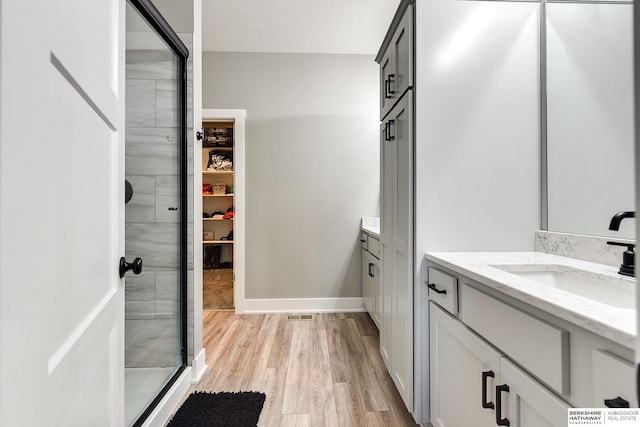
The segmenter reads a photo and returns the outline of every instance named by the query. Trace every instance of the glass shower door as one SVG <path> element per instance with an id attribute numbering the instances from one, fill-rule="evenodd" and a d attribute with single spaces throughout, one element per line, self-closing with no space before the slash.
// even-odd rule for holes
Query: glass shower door
<path id="1" fill-rule="evenodd" d="M 181 80 L 180 59 L 133 6 L 127 4 L 125 175 L 130 198 L 125 206 L 125 258 L 130 261 L 139 256 L 144 263 L 140 275 L 127 274 L 125 282 L 125 419 L 127 425 L 137 424 L 146 417 L 162 394 L 184 366 L 181 279 L 181 185 L 181 113 L 180 102 Z"/>

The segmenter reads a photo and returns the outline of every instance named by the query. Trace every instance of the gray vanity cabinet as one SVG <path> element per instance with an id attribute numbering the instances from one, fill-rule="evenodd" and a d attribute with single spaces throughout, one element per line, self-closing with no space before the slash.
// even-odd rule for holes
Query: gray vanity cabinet
<path id="1" fill-rule="evenodd" d="M 623 401 L 637 408 L 633 351 L 595 333 L 561 319 L 463 275 L 454 272 L 441 265 L 428 261 L 426 290 L 429 296 L 429 326 L 430 400 L 431 422 L 435 427 L 472 425 L 477 426 L 496 425 L 497 420 L 508 420 L 510 426 L 565 427 L 569 408 L 605 408 L 610 400 Z"/>
<path id="2" fill-rule="evenodd" d="M 508 420 L 510 426 L 565 427 L 567 419 L 567 410 L 570 406 L 512 362 L 507 357 L 438 305 L 432 302 L 429 307 L 430 315 L 430 332 L 431 364 L 430 368 L 431 386 L 431 421 L 434 427 L 459 426 L 495 426 L 498 420 Z"/>

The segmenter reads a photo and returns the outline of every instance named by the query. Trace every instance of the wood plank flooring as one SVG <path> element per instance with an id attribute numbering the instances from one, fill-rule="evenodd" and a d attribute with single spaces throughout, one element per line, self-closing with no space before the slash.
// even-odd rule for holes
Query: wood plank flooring
<path id="1" fill-rule="evenodd" d="M 311 320 L 291 320 L 284 314 L 240 315 L 223 311 L 205 311 L 203 321 L 208 370 L 199 384 L 192 386 L 190 391 L 261 391 L 267 395 L 258 426 L 270 427 L 301 426 L 355 426 L 417 426 L 406 409 L 386 369 L 379 353 L 378 331 L 367 313 L 314 313 Z"/>

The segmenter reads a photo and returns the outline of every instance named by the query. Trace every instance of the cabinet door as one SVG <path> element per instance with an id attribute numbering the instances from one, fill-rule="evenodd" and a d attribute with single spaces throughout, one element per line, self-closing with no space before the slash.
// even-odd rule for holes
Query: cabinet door
<path id="1" fill-rule="evenodd" d="M 413 253 L 413 132 L 413 98 L 410 90 L 389 113 L 389 136 L 391 140 L 385 143 L 391 145 L 395 160 L 394 181 L 392 251 L 392 318 L 393 350 L 392 377 L 407 407 L 411 411 L 413 398 Z"/>
<path id="2" fill-rule="evenodd" d="M 389 45 L 380 63 L 380 100 L 381 114 L 380 119 L 382 120 L 396 103 L 401 98 L 408 88 L 413 86 L 414 35 L 413 26 L 413 7 L 409 6 L 405 12 L 402 19 L 395 30 Z"/>
<path id="3" fill-rule="evenodd" d="M 476 426 L 495 426 L 495 384 L 498 384 L 500 354 L 482 340 L 459 321 L 448 314 L 432 301 L 429 305 L 430 315 L 430 381 L 431 421 L 435 427 Z"/>
<path id="4" fill-rule="evenodd" d="M 607 406 L 605 401 L 619 398 L 624 400 L 628 403 L 630 407 L 638 407 L 637 402 L 635 382 L 636 377 L 635 372 L 635 367 L 632 363 L 606 351 L 594 349 L 592 359 L 593 389 L 593 401 L 592 406 L 594 408 Z"/>
<path id="5" fill-rule="evenodd" d="M 395 185 L 396 163 L 396 148 L 387 137 L 388 121 L 381 123 L 380 142 L 381 176 L 381 219 L 380 238 L 382 269 L 381 313 L 382 321 L 380 329 L 380 352 L 388 371 L 392 372 L 391 361 L 392 339 L 392 305 L 394 285 L 392 239 L 393 239 L 394 200 L 396 196 Z"/>
<path id="6" fill-rule="evenodd" d="M 373 263 L 372 272 L 373 275 L 372 280 L 372 286 L 374 291 L 373 312 L 372 317 L 379 329 L 382 323 L 382 297 L 381 280 L 380 261 L 374 257 L 372 257 L 372 265 Z"/>
<path id="7" fill-rule="evenodd" d="M 394 67 L 395 62 L 394 51 L 390 45 L 385 53 L 379 65 L 380 69 L 380 120 L 383 120 L 393 105 L 396 98 L 393 95 L 392 81 L 396 73 Z"/>
<path id="8" fill-rule="evenodd" d="M 362 249 L 362 281 L 363 289 L 362 287 L 363 302 L 366 309 L 373 319 L 373 313 L 375 302 L 375 289 L 373 281 L 373 266 L 372 257 L 370 253 Z"/>
<path id="9" fill-rule="evenodd" d="M 390 90 L 395 99 L 399 99 L 409 87 L 413 87 L 413 59 L 414 55 L 413 14 L 413 7 L 409 6 L 406 11 L 401 22 L 395 32 L 390 47 L 393 51 L 394 55 L 394 74 L 391 78 Z"/>
<path id="10" fill-rule="evenodd" d="M 572 406 L 560 399 L 545 387 L 513 364 L 509 359 L 502 357 L 500 361 L 500 386 L 504 385 L 508 386 L 508 391 L 503 391 L 495 399 L 501 399 L 501 404 L 496 405 L 496 417 L 507 418 L 511 427 L 565 427 L 567 423 L 568 409 Z"/>
<path id="11" fill-rule="evenodd" d="M 392 110 L 382 124 L 381 139 L 382 182 L 381 187 L 382 191 L 381 236 L 383 285 L 381 348 L 382 356 L 393 380 L 407 408 L 412 409 L 413 393 L 413 273 L 412 269 L 413 227 L 413 105 L 413 95 L 409 91 Z"/>

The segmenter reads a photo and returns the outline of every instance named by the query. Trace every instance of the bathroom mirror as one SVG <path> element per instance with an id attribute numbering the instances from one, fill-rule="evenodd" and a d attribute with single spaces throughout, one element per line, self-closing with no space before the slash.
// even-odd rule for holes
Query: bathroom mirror
<path id="1" fill-rule="evenodd" d="M 546 2 L 546 49 L 547 172 L 547 229 L 551 231 L 635 239 L 635 220 L 625 220 L 618 232 L 608 230 L 609 221 L 617 211 L 635 211 L 634 182 L 635 178 L 634 149 L 633 91 L 633 3 L 610 2 L 594 3 Z"/>

